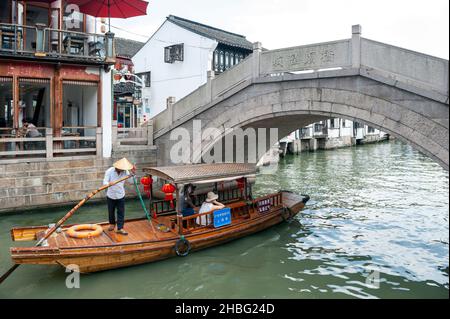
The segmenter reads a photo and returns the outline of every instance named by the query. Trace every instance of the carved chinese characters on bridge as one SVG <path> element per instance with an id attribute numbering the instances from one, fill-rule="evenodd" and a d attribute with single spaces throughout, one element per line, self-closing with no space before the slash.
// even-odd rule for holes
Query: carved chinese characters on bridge
<path id="1" fill-rule="evenodd" d="M 284 66 L 283 57 L 281 56 L 277 57 L 276 57 L 273 62 L 273 66 L 276 68 L 283 68 Z"/>
<path id="2" fill-rule="evenodd" d="M 348 41 L 343 41 L 341 42 L 324 44 L 320 45 L 284 49 L 266 53 L 266 56 L 263 55 L 263 70 L 268 69 L 271 71 L 294 71 L 314 69 L 327 68 L 339 66 L 345 66 L 349 64 L 349 56 Z M 268 59 L 270 55 L 270 62 Z"/>
<path id="3" fill-rule="evenodd" d="M 320 63 L 330 63 L 334 62 L 334 51 L 331 49 L 327 49 L 320 52 L 314 51 L 299 52 L 291 53 L 286 56 L 283 55 L 275 57 L 273 63 L 273 67 L 276 68 L 280 67 L 282 68 L 287 67 L 310 66 L 314 66 Z"/>
<path id="4" fill-rule="evenodd" d="M 324 63 L 330 63 L 334 62 L 334 51 L 332 50 L 324 50 L 321 54 L 321 62 Z"/>

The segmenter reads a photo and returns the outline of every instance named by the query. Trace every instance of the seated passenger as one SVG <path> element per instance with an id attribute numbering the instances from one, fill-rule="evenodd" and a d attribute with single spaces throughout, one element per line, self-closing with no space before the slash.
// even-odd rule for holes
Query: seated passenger
<path id="1" fill-rule="evenodd" d="M 181 200 L 182 208 L 182 215 L 185 216 L 189 216 L 195 214 L 194 195 L 195 186 L 191 184 L 189 184 L 184 187 L 184 189 L 183 193 L 181 197 L 182 201 Z"/>
<path id="2" fill-rule="evenodd" d="M 213 192 L 208 192 L 207 197 L 201 206 L 200 211 L 199 209 L 199 214 L 202 214 L 207 213 L 211 211 L 221 209 L 225 207 L 225 205 L 217 201 L 218 197 L 218 195 Z M 204 225 L 209 225 L 211 222 L 211 215 L 208 215 L 204 216 L 200 216 L 196 219 L 197 224 Z"/>

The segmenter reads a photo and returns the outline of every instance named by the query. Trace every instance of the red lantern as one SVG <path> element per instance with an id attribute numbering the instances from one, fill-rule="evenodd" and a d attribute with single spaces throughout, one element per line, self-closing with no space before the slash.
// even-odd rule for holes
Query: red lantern
<path id="1" fill-rule="evenodd" d="M 165 198 L 163 198 L 167 201 L 170 201 L 170 208 L 173 209 L 174 207 L 173 201 L 174 197 L 173 196 L 173 192 L 176 190 L 175 186 L 169 183 L 168 184 L 164 184 L 161 189 L 161 191 L 165 193 Z"/>
<path id="2" fill-rule="evenodd" d="M 150 199 L 150 191 L 153 183 L 153 179 L 149 176 L 145 176 L 141 178 L 140 183 L 144 186 L 144 190 Z"/>
<path id="3" fill-rule="evenodd" d="M 153 180 L 152 177 L 148 176 L 145 176 L 141 178 L 140 183 L 144 186 L 144 190 L 146 193 L 149 199 L 151 199 L 152 195 L 151 191 L 152 189 Z M 150 209 L 153 218 L 157 218 L 156 211 L 151 205 Z"/>

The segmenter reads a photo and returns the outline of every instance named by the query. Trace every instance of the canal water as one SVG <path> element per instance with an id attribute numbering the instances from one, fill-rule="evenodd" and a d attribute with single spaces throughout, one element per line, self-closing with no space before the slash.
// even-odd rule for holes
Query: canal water
<path id="1" fill-rule="evenodd" d="M 395 141 L 291 156 L 282 159 L 274 175 L 259 175 L 254 193 L 261 194 L 279 189 L 286 189 L 308 194 L 312 197 L 305 210 L 293 220 L 257 234 L 217 247 L 194 253 L 184 258 L 174 258 L 154 263 L 81 276 L 80 288 L 66 289 L 66 273 L 59 267 L 22 265 L 0 287 L 0 298 L 271 298 L 449 298 L 449 175 L 441 167 L 409 146 Z M 6 271 L 10 265 L 8 250 L 12 244 L 8 230 L 14 225 L 39 225 L 53 222 L 66 213 L 67 206 L 40 211 L 0 216 L 0 272 Z M 80 209 L 71 222 L 84 222 L 106 219 L 106 206 L 90 204 Z M 127 201 L 127 217 L 139 217 L 143 214 L 138 201 Z"/>

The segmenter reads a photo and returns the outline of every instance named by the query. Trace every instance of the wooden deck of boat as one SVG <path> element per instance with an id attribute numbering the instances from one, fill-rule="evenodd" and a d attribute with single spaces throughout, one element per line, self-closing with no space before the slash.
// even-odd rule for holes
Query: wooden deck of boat
<path id="1" fill-rule="evenodd" d="M 114 245 L 118 245 L 126 243 L 138 243 L 171 238 L 178 234 L 174 231 L 164 232 L 158 231 L 156 227 L 160 223 L 162 223 L 169 227 L 170 217 L 159 217 L 157 222 L 152 220 L 153 229 L 147 219 L 127 221 L 124 228 L 128 233 L 128 235 L 124 235 L 118 234 L 114 231 L 108 231 L 109 224 L 102 225 L 103 233 L 99 236 L 91 238 L 73 238 L 69 236 L 66 231 L 53 234 L 47 241 L 50 247 L 66 248 L 79 247 L 94 247 Z"/>
<path id="2" fill-rule="evenodd" d="M 179 238 L 178 229 L 174 222 L 175 214 L 161 215 L 150 224 L 146 218 L 125 221 L 125 228 L 129 235 L 122 235 L 108 230 L 109 226 L 107 222 L 99 223 L 104 230 L 99 237 L 80 239 L 72 238 L 67 235 L 67 229 L 73 225 L 64 226 L 62 232 L 52 234 L 43 247 L 11 247 L 11 257 L 16 264 L 58 264 L 62 266 L 73 264 L 79 265 L 81 272 L 87 273 L 151 262 L 175 256 L 175 242 Z M 184 233 L 191 244 L 192 251 L 208 248 L 261 231 L 282 222 L 298 213 L 309 198 L 285 191 L 256 198 L 253 202 L 243 201 L 238 201 L 226 204 L 231 210 L 232 224 L 218 228 L 213 225 L 203 226 L 196 223 L 198 215 L 187 216 L 183 218 Z M 48 230 L 48 226 L 34 226 L 14 229 L 11 232 L 13 240 L 17 237 L 18 240 L 34 240 L 42 238 Z M 169 233 L 158 230 L 157 225 L 162 223 L 169 228 Z M 270 205 L 270 210 L 265 209 Z M 170 228 L 173 223 L 174 229 Z M 287 206 L 289 210 L 283 209 Z"/>
<path id="3" fill-rule="evenodd" d="M 170 215 L 166 216 L 159 216 L 157 220 L 153 220 L 151 225 L 147 219 L 127 220 L 124 228 L 129 234 L 125 235 L 118 234 L 114 231 L 108 231 L 109 223 L 102 223 L 103 233 L 99 236 L 91 238 L 73 238 L 69 236 L 65 230 L 59 233 L 55 233 L 47 239 L 48 247 L 53 248 L 82 248 L 108 246 L 112 246 L 124 244 L 130 244 L 164 240 L 178 237 L 177 229 L 170 229 L 171 220 L 176 215 Z M 287 192 L 283 192 L 283 204 L 293 210 L 297 211 L 303 207 L 302 196 L 294 193 Z M 233 224 L 238 224 L 245 221 L 259 216 L 256 210 L 251 208 L 248 212 L 248 216 L 241 216 L 237 215 L 233 216 Z M 227 203 L 227 207 L 233 208 L 245 206 L 244 202 L 240 201 Z M 162 232 L 157 229 L 157 224 L 164 224 L 171 230 L 168 232 Z M 209 230 L 204 227 L 199 229 L 192 229 L 190 233 L 200 233 Z M 38 234 L 38 239 L 44 235 L 44 230 Z"/>

